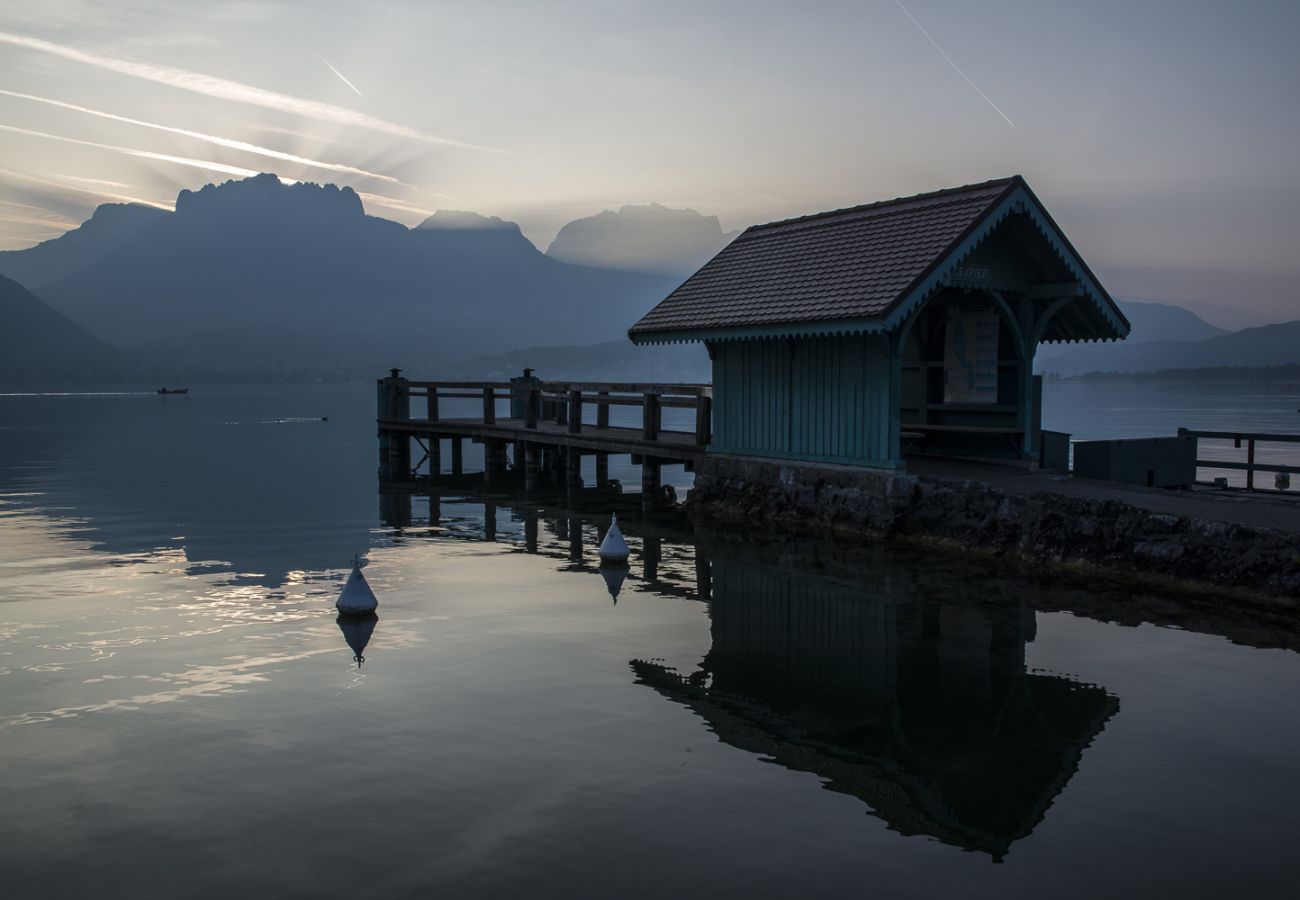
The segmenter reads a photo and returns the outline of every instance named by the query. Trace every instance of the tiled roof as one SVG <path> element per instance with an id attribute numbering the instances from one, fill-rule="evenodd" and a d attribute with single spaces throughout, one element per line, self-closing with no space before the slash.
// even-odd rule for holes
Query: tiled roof
<path id="1" fill-rule="evenodd" d="M 642 318 L 628 333 L 634 337 L 676 332 L 871 318 L 883 315 L 946 256 L 946 251 L 980 223 L 986 213 L 1023 181 L 1014 177 L 751 227 Z"/>

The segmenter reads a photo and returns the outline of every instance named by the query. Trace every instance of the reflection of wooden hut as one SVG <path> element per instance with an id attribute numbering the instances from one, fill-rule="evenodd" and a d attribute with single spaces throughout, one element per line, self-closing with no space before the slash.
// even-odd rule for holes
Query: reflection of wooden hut
<path id="1" fill-rule="evenodd" d="M 751 227 L 632 327 L 628 336 L 637 344 L 697 341 L 705 343 L 713 360 L 714 436 L 710 452 L 889 468 L 901 467 L 904 432 L 910 441 L 971 453 L 1036 458 L 1039 427 L 1031 365 L 1039 342 L 1114 340 L 1127 336 L 1128 322 L 1023 180 L 1016 177 Z"/>
<path id="2" fill-rule="evenodd" d="M 684 677 L 655 663 L 633 662 L 639 680 L 701 714 L 721 740 L 826 780 L 826 788 L 860 797 L 893 828 L 906 834 L 926 834 L 951 844 L 1001 857 L 1014 841 L 1029 834 L 1077 768 L 1082 752 L 1119 705 L 1103 688 L 1025 671 L 1024 645 L 1033 636 L 1034 614 L 1015 598 L 940 600 L 895 573 L 875 586 L 851 585 L 723 558 L 713 559 L 712 648 L 697 673 Z"/>

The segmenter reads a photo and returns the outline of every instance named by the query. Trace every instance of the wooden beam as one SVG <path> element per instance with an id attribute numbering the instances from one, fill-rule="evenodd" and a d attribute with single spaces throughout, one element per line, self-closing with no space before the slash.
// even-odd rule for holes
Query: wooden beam
<path id="1" fill-rule="evenodd" d="M 1030 300 L 1051 300 L 1064 297 L 1075 298 L 1085 296 L 1083 285 L 1075 280 L 1070 282 L 1050 283 L 1036 285 L 1029 290 L 1026 295 Z"/>

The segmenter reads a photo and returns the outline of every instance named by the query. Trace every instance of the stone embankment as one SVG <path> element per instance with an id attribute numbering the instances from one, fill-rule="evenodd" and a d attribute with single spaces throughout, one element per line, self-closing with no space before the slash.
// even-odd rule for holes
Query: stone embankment
<path id="1" fill-rule="evenodd" d="M 914 539 L 1068 565 L 1093 567 L 1148 582 L 1169 581 L 1236 593 L 1258 594 L 1300 609 L 1300 533 L 1188 515 L 1171 515 L 1143 507 L 1138 493 L 1132 503 L 1109 498 L 1100 499 L 1043 488 L 1032 491 L 1013 491 L 977 480 L 926 477 L 849 467 L 718 456 L 701 461 L 687 504 L 692 514 L 719 521 L 761 523 L 786 531 Z"/>

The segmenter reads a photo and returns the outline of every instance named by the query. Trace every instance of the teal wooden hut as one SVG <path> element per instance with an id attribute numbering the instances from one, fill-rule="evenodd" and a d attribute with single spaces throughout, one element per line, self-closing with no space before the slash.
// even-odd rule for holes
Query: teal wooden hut
<path id="1" fill-rule="evenodd" d="M 713 361 L 714 435 L 710 452 L 897 469 L 906 448 L 914 446 L 963 454 L 1037 459 L 1040 429 L 1032 364 L 1039 343 L 1124 339 L 1130 330 L 1127 320 L 1022 178 L 1013 177 L 750 227 L 628 330 L 634 344 L 704 342 Z"/>

